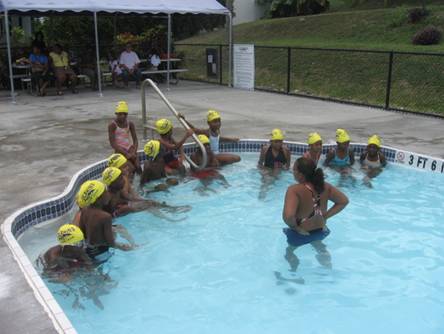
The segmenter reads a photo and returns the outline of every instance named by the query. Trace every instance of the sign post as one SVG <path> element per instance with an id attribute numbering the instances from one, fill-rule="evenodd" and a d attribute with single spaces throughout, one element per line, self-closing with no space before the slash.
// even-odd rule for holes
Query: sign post
<path id="1" fill-rule="evenodd" d="M 234 64 L 234 87 L 237 88 L 249 90 L 254 90 L 255 72 L 255 62 L 254 45 L 250 44 L 233 44 L 234 58 L 233 56 Z"/>

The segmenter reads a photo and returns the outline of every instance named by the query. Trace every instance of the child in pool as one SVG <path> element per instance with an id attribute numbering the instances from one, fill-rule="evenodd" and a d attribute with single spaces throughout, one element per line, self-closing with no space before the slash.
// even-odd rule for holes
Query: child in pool
<path id="1" fill-rule="evenodd" d="M 92 265 L 92 262 L 90 258 L 85 252 L 83 247 L 84 237 L 83 233 L 78 226 L 70 224 L 65 224 L 60 227 L 57 233 L 57 237 L 59 244 L 48 249 L 44 254 L 40 255 L 36 262 L 38 266 L 41 265 L 45 273 L 51 273 L 75 269 L 81 267 L 88 267 Z M 61 273 L 59 280 L 66 281 L 70 279 L 70 272 Z"/>
<path id="2" fill-rule="evenodd" d="M 127 119 L 128 113 L 128 104 L 124 101 L 120 101 L 117 105 L 115 111 L 116 118 L 108 125 L 109 142 L 114 151 L 123 155 L 129 162 L 129 170 L 131 174 L 135 171 L 139 173 L 141 172 L 140 163 L 137 156 L 138 140 L 134 124 Z"/>
<path id="3" fill-rule="evenodd" d="M 291 154 L 288 148 L 283 144 L 284 136 L 280 129 L 273 129 L 271 135 L 270 144 L 263 146 L 261 152 L 258 164 L 260 168 L 278 169 L 283 169 L 288 170 L 290 166 L 291 160 Z"/>
<path id="4" fill-rule="evenodd" d="M 337 148 L 329 151 L 327 155 L 325 160 L 324 165 L 337 168 L 342 171 L 346 171 L 353 165 L 355 160 L 354 155 L 354 151 L 350 147 L 350 137 L 347 132 L 343 129 L 336 129 L 336 136 Z"/>
<path id="5" fill-rule="evenodd" d="M 310 159 L 317 165 L 319 161 L 322 154 L 322 139 L 321 137 L 318 133 L 314 132 L 309 134 L 307 142 L 309 147 L 309 148 L 303 155 L 303 157 Z"/>
<path id="6" fill-rule="evenodd" d="M 365 171 L 366 175 L 364 179 L 364 184 L 371 187 L 370 179 L 376 177 L 382 172 L 382 168 L 386 166 L 387 163 L 384 155 L 381 151 L 381 140 L 378 135 L 374 135 L 370 137 L 369 136 L 367 148 L 361 155 L 360 158 L 361 168 Z"/>
<path id="7" fill-rule="evenodd" d="M 183 145 L 188 138 L 194 133 L 192 129 L 187 130 L 183 138 L 177 143 L 172 136 L 173 134 L 173 127 L 171 121 L 167 119 L 159 119 L 156 123 L 156 130 L 160 136 L 159 143 L 160 141 L 159 155 L 158 159 L 163 159 L 165 172 L 168 175 L 180 174 L 183 175 L 185 174 L 185 168 L 183 165 L 184 154 L 183 151 Z M 180 155 L 178 158 L 175 153 L 179 149 Z"/>
<path id="8" fill-rule="evenodd" d="M 186 118 L 182 115 L 179 116 L 191 127 L 197 135 L 202 134 L 209 138 L 211 148 L 220 164 L 222 165 L 235 163 L 240 161 L 240 156 L 234 154 L 222 153 L 219 152 L 219 142 L 237 142 L 240 140 L 238 138 L 222 137 L 220 133 L 221 123 L 221 117 L 218 111 L 213 110 L 209 110 L 207 114 L 207 121 L 209 128 L 207 129 L 199 129 L 195 127 L 185 119 Z"/>

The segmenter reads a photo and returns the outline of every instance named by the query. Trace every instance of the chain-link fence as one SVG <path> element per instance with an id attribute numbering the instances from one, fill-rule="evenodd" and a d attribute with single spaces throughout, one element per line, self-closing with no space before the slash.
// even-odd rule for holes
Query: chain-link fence
<path id="1" fill-rule="evenodd" d="M 379 107 L 388 109 L 444 115 L 444 54 L 396 52 L 365 50 L 331 49 L 286 47 L 255 46 L 255 89 L 296 95 L 314 97 L 343 102 Z M 224 84 L 228 82 L 228 45 L 184 44 L 176 44 L 176 51 L 180 52 L 184 60 L 183 66 L 190 70 L 181 77 L 186 79 Z M 218 49 L 222 59 L 220 76 L 215 77 L 207 73 L 208 61 L 207 49 Z"/>

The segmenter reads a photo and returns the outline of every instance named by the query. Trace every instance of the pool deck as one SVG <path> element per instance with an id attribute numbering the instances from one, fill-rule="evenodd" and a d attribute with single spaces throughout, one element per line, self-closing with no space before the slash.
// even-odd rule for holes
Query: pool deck
<path id="1" fill-rule="evenodd" d="M 130 108 L 130 118 L 136 125 L 139 138 L 139 148 L 143 148 L 141 116 L 140 90 L 123 90 L 107 89 L 102 99 L 95 93 L 85 90 L 78 95 L 52 96 L 41 98 L 25 95 L 19 96 L 15 105 L 0 96 L 0 114 L 3 120 L 0 129 L 0 224 L 15 210 L 28 204 L 60 194 L 67 185 L 72 175 L 85 166 L 107 157 L 111 152 L 107 137 L 107 124 L 112 119 L 115 102 L 126 99 Z M 370 134 L 377 133 L 383 138 L 384 144 L 437 157 L 444 158 L 444 120 L 388 111 L 263 92 L 249 92 L 213 85 L 182 81 L 166 93 L 173 105 L 195 125 L 204 127 L 206 110 L 210 108 L 218 109 L 222 115 L 222 130 L 225 135 L 243 138 L 267 138 L 274 126 L 285 130 L 286 139 L 305 142 L 308 132 L 319 131 L 326 143 L 333 140 L 336 127 L 342 127 L 348 130 L 354 142 L 365 142 Z M 0 270 L 0 327 L 5 334 L 38 333 L 55 333 L 52 323 L 35 297 L 4 241 L 0 238 L 0 256 L 2 263 Z M 148 108 L 151 118 L 172 116 L 166 108 L 149 90 Z"/>

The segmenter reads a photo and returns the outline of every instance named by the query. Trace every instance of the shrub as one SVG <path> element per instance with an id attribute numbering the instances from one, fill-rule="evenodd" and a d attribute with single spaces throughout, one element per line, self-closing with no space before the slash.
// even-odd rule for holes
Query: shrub
<path id="1" fill-rule="evenodd" d="M 416 33 L 413 37 L 412 42 L 413 44 L 426 45 L 438 44 L 441 40 L 442 34 L 441 30 L 434 26 L 428 26 Z"/>
<path id="2" fill-rule="evenodd" d="M 425 17 L 428 15 L 428 12 L 424 10 L 421 8 L 413 8 L 408 11 L 408 22 L 414 24 L 419 22 Z"/>

